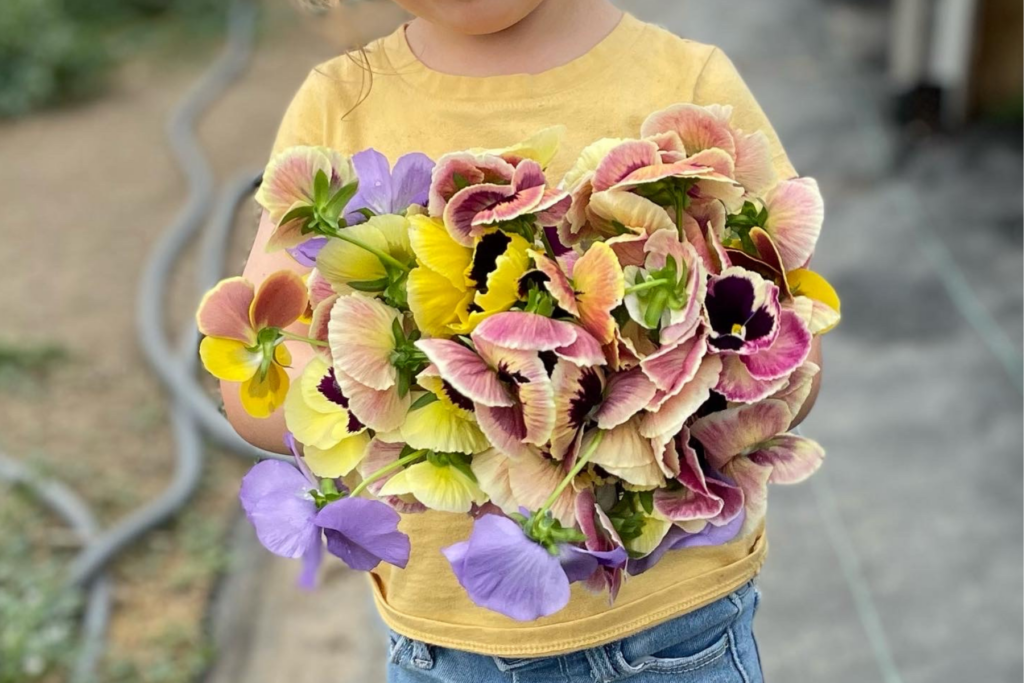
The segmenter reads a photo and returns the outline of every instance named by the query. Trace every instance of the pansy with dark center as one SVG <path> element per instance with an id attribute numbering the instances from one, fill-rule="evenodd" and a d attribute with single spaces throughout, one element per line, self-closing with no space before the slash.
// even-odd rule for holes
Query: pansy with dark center
<path id="1" fill-rule="evenodd" d="M 501 232 L 494 232 L 485 235 L 481 238 L 474 251 L 471 271 L 469 276 L 476 284 L 476 289 L 482 293 L 486 293 L 488 289 L 488 276 L 497 268 L 497 259 L 505 253 L 511 241 L 509 236 Z"/>
<path id="2" fill-rule="evenodd" d="M 577 391 L 569 400 L 569 424 L 574 428 L 580 428 L 592 413 L 603 401 L 603 382 L 593 367 L 583 368 L 579 379 Z"/>
<path id="3" fill-rule="evenodd" d="M 772 345 L 778 333 L 780 308 L 778 298 L 778 288 L 755 273 L 738 268 L 729 268 L 720 275 L 712 278 L 709 285 L 705 304 L 711 328 L 710 345 L 719 351 L 743 354 L 750 354 Z"/>

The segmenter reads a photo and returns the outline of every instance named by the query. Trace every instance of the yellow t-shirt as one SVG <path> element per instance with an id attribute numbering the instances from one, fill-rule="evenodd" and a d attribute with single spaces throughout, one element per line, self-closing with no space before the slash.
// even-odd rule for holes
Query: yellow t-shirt
<path id="1" fill-rule="evenodd" d="M 646 115 L 677 102 L 733 105 L 735 126 L 747 131 L 763 130 L 770 140 L 780 178 L 795 175 L 768 120 L 728 58 L 719 48 L 682 39 L 627 14 L 604 40 L 579 59 L 540 74 L 466 78 L 430 70 L 415 57 L 405 41 L 404 27 L 366 47 L 365 52 L 340 56 L 316 67 L 297 93 L 283 120 L 274 151 L 297 145 L 324 145 L 349 153 L 373 146 L 393 162 L 402 154 L 417 150 L 435 158 L 447 152 L 473 147 L 494 148 L 510 145 L 545 127 L 563 123 L 568 128 L 559 152 L 548 168 L 549 179 L 556 184 L 584 146 L 602 137 L 636 137 Z M 413 540 L 411 556 L 406 570 L 383 564 L 371 575 L 376 602 L 384 621 L 398 633 L 433 644 L 486 654 L 522 657 L 556 655 L 613 641 L 700 607 L 732 592 L 759 572 L 767 547 L 763 526 L 725 545 L 670 552 L 649 572 L 626 580 L 614 605 L 609 606 L 607 595 L 592 595 L 576 583 L 566 609 L 535 622 L 521 623 L 474 605 L 463 591 L 439 549 L 468 537 L 472 521 L 466 516 L 429 512 L 403 517 L 400 528 Z"/>

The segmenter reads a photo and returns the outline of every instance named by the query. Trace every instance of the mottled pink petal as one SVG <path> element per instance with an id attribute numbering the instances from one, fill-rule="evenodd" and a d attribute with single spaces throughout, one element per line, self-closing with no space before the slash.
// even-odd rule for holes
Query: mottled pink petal
<path id="1" fill-rule="evenodd" d="M 741 533 L 745 533 L 752 529 L 757 527 L 764 518 L 767 507 L 767 486 L 772 468 L 759 465 L 744 457 L 738 457 L 730 461 L 722 470 L 723 474 L 733 480 L 743 493 L 745 512 L 746 516 Z"/>
<path id="2" fill-rule="evenodd" d="M 810 394 L 815 376 L 820 372 L 820 366 L 810 361 L 806 361 L 789 376 L 784 386 L 774 393 L 771 398 L 785 401 L 793 415 L 797 415 Z"/>
<path id="3" fill-rule="evenodd" d="M 714 468 L 719 470 L 733 458 L 786 431 L 792 418 L 786 404 L 780 401 L 767 400 L 756 404 L 738 406 L 710 414 L 697 420 L 691 427 L 691 433 L 704 447 L 708 462 Z"/>
<path id="4" fill-rule="evenodd" d="M 824 218 L 824 203 L 816 181 L 810 178 L 801 178 L 782 182 L 769 192 L 765 200 L 768 216 L 765 229 L 775 242 L 787 271 L 802 267 L 806 264 L 813 252 L 820 234 Z"/>
<path id="5" fill-rule="evenodd" d="M 445 225 L 453 239 L 462 246 L 473 247 L 473 237 L 481 231 L 475 227 L 478 214 L 491 208 L 500 202 L 514 196 L 514 189 L 510 186 L 486 184 L 469 186 L 461 190 L 452 197 L 445 207 L 443 217 Z"/>
<path id="6" fill-rule="evenodd" d="M 582 328 L 576 328 L 576 338 L 572 344 L 554 349 L 554 353 L 559 357 L 579 366 L 601 366 L 606 364 L 605 358 L 601 344 L 588 332 Z"/>
<path id="7" fill-rule="evenodd" d="M 674 105 L 650 115 L 641 126 L 641 137 L 647 137 L 666 132 L 676 132 L 683 144 L 687 153 L 691 155 L 706 149 L 715 148 L 721 149 L 731 155 L 735 154 L 735 143 L 728 123 L 707 108 L 688 103 Z"/>
<path id="8" fill-rule="evenodd" d="M 679 392 L 660 403 L 658 408 L 645 414 L 640 425 L 641 434 L 649 438 L 664 435 L 672 436 L 678 433 L 685 423 L 710 396 L 710 392 L 717 382 L 722 368 L 721 356 L 705 356 L 693 378 L 683 386 Z"/>
<path id="9" fill-rule="evenodd" d="M 772 155 L 769 140 L 763 131 L 757 131 L 751 134 L 740 133 L 735 135 L 735 178 L 744 188 L 749 195 L 760 196 L 776 183 L 777 177 L 772 160 Z"/>
<path id="10" fill-rule="evenodd" d="M 310 272 L 306 282 L 307 290 L 307 295 L 311 305 L 314 309 L 319 303 L 340 293 L 352 293 L 350 292 L 336 292 L 331 284 L 322 274 L 319 269 L 314 268 Z"/>
<path id="11" fill-rule="evenodd" d="M 797 314 L 789 310 L 782 310 L 779 322 L 779 332 L 773 344 L 769 347 L 750 355 L 742 356 L 742 361 L 753 378 L 761 380 L 772 380 L 787 376 L 806 360 L 811 348 L 812 336 Z"/>
<path id="12" fill-rule="evenodd" d="M 707 478 L 709 492 L 723 501 L 722 511 L 714 518 L 710 519 L 708 523 L 718 526 L 723 526 L 733 521 L 742 513 L 744 506 L 744 495 L 742 489 L 732 483 L 714 478 Z"/>
<path id="13" fill-rule="evenodd" d="M 573 316 L 579 316 L 572 284 L 566 274 L 557 262 L 538 252 L 531 251 L 530 255 L 539 270 L 547 276 L 545 287 L 557 302 L 558 306 Z"/>
<path id="14" fill-rule="evenodd" d="M 771 467 L 770 482 L 778 484 L 793 484 L 802 482 L 814 473 L 821 465 L 825 456 L 824 450 L 817 442 L 805 437 L 789 434 L 783 434 L 770 440 L 749 456 L 750 460 L 759 465 Z"/>
<path id="15" fill-rule="evenodd" d="M 787 382 L 786 376 L 775 380 L 758 380 L 752 376 L 739 356 L 731 355 L 721 356 L 723 363 L 723 369 L 716 387 L 715 391 L 723 395 L 730 402 L 753 403 L 761 400 L 780 390 Z"/>
<path id="16" fill-rule="evenodd" d="M 654 395 L 656 388 L 639 367 L 628 371 L 612 374 L 607 381 L 604 401 L 593 417 L 599 428 L 607 430 L 619 426 L 644 409 Z"/>
<path id="17" fill-rule="evenodd" d="M 521 407 L 517 405 L 509 407 L 490 407 L 479 404 L 474 407 L 479 427 L 494 447 L 511 458 L 525 457 L 530 451 L 531 447 L 524 442 L 528 435 Z"/>
<path id="18" fill-rule="evenodd" d="M 624 268 L 627 266 L 642 266 L 646 258 L 645 244 L 648 237 L 647 233 L 642 234 L 626 234 L 614 237 L 604 241 L 615 253 L 619 261 L 620 266 Z"/>
<path id="19" fill-rule="evenodd" d="M 492 195 L 482 193 L 480 197 L 487 197 L 487 203 L 485 207 L 475 213 L 470 224 L 475 228 L 491 225 L 512 220 L 528 214 L 532 214 L 545 196 L 545 190 L 543 186 L 522 189 L 510 196 L 499 199 Z M 454 206 L 459 198 L 458 194 L 448 206 Z M 473 205 L 472 200 L 467 200 L 465 206 L 469 207 Z M 475 235 L 479 231 L 474 231 Z"/>
<path id="20" fill-rule="evenodd" d="M 499 347 L 518 350 L 539 351 L 548 351 L 571 345 L 576 339 L 576 327 L 570 323 L 552 319 L 538 314 L 516 311 L 495 314 L 487 318 L 476 327 L 472 334 L 473 340 L 482 339 Z"/>
<path id="21" fill-rule="evenodd" d="M 657 145 L 651 141 L 641 140 L 631 140 L 622 143 L 613 148 L 605 157 L 596 170 L 592 182 L 595 192 L 607 190 L 637 170 L 660 163 Z"/>
<path id="22" fill-rule="evenodd" d="M 659 515 L 674 522 L 680 522 L 711 519 L 719 515 L 724 505 L 721 499 L 701 494 L 685 487 L 678 489 L 657 489 L 654 494 L 654 506 Z"/>
<path id="23" fill-rule="evenodd" d="M 366 426 L 378 432 L 388 432 L 399 428 L 404 422 L 411 403 L 411 393 L 407 393 L 405 397 L 399 397 L 396 386 L 386 390 L 375 390 L 360 383 L 343 373 L 336 370 L 336 379 L 344 394 L 349 400 L 349 410 Z"/>
<path id="24" fill-rule="evenodd" d="M 391 327 L 400 315 L 398 311 L 377 300 L 359 295 L 348 295 L 338 299 L 332 308 L 329 326 L 329 338 L 335 369 L 346 374 L 370 389 L 385 390 L 394 387 L 398 373 L 391 363 L 391 356 L 396 344 Z"/>
<path id="25" fill-rule="evenodd" d="M 337 294 L 320 301 L 313 311 L 309 327 L 309 337 L 315 340 L 325 342 L 329 342 L 329 327 L 333 306 L 337 299 Z M 318 346 L 314 349 L 318 353 L 330 356 L 330 348 Z"/>
<path id="26" fill-rule="evenodd" d="M 196 316 L 199 331 L 202 335 L 235 340 L 247 344 L 255 344 L 255 334 L 250 322 L 249 312 L 255 293 L 255 289 L 251 282 L 241 277 L 236 277 L 223 280 L 205 294 L 199 306 Z"/>
<path id="27" fill-rule="evenodd" d="M 438 217 L 443 214 L 446 204 L 460 189 L 460 183 L 455 180 L 457 175 L 461 180 L 462 186 L 497 182 L 510 183 L 514 173 L 514 166 L 498 156 L 485 154 L 479 155 L 467 152 L 459 152 L 441 156 L 433 170 L 428 206 L 430 216 Z"/>
<path id="28" fill-rule="evenodd" d="M 546 377 L 542 380 L 534 381 L 520 385 L 518 391 L 526 433 L 524 440 L 528 443 L 541 446 L 550 439 L 555 421 L 555 409 L 553 389 L 550 381 Z"/>
<path id="29" fill-rule="evenodd" d="M 684 384 L 694 377 L 707 350 L 706 335 L 700 334 L 680 343 L 665 346 L 642 360 L 640 365 L 645 373 L 659 389 L 670 396 L 676 394 Z"/>
<path id="30" fill-rule="evenodd" d="M 437 339 L 427 339 L 416 342 L 417 346 L 437 368 L 443 378 L 464 396 L 477 403 L 488 406 L 511 406 L 515 403 L 499 380 L 496 373 L 477 353 L 453 341 Z"/>

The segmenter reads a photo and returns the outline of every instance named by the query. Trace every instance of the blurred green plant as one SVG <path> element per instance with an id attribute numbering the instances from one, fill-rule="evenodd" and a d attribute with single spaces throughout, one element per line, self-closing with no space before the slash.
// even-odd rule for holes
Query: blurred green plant
<path id="1" fill-rule="evenodd" d="M 0 585 L 0 683 L 28 683 L 42 679 L 66 667 L 76 651 L 78 597 L 62 586 L 59 562 L 54 557 L 43 557 L 32 549 L 34 545 L 24 530 L 29 526 L 29 516 L 41 514 L 31 499 L 10 489 L 0 489 Z"/>
<path id="2" fill-rule="evenodd" d="M 0 118 L 16 117 L 44 107 L 58 105 L 92 95 L 100 91 L 110 67 L 149 41 L 155 31 L 206 33 L 208 29 L 219 28 L 228 3 L 220 0 L 2 0 L 3 7 L 0 11 Z"/>
<path id="3" fill-rule="evenodd" d="M 64 347 L 51 343 L 42 343 L 31 345 L 16 345 L 0 342 L 0 389 L 20 386 L 26 384 L 25 380 L 35 379 L 44 374 L 56 363 L 67 360 L 68 352 Z"/>
<path id="4" fill-rule="evenodd" d="M 210 640 L 204 632 L 178 627 L 169 627 L 155 639 L 154 644 L 160 652 L 159 656 L 143 665 L 128 660 L 115 660 L 108 665 L 105 680 L 109 683 L 191 683 L 200 679 L 213 663 L 215 650 Z"/>

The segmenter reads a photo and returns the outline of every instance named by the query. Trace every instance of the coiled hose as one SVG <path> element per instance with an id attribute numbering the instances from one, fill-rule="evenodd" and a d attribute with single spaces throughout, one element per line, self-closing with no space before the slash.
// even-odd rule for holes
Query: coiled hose
<path id="1" fill-rule="evenodd" d="M 204 460 L 204 444 L 200 428 L 219 444 L 246 458 L 284 458 L 250 445 L 236 434 L 194 376 L 198 335 L 194 321 L 189 322 L 174 349 L 164 327 L 167 287 L 175 264 L 213 210 L 209 228 L 203 239 L 197 281 L 200 293 L 212 287 L 221 276 L 237 208 L 253 191 L 260 180 L 259 171 L 246 172 L 233 179 L 217 198 L 212 170 L 195 136 L 195 126 L 203 114 L 244 71 L 250 60 L 258 11 L 252 0 L 233 0 L 228 15 L 228 35 L 225 50 L 173 111 L 167 126 L 167 139 L 187 181 L 188 200 L 171 224 L 163 231 L 145 266 L 139 288 L 137 303 L 137 333 L 144 356 L 172 396 L 171 423 L 176 446 L 174 475 L 170 484 L 158 497 L 104 532 L 86 504 L 72 491 L 58 482 L 40 479 L 21 464 L 0 454 L 0 479 L 24 487 L 63 518 L 82 540 L 83 548 L 70 565 L 67 581 L 70 588 L 87 590 L 80 649 L 71 672 L 70 683 L 91 683 L 102 653 L 111 609 L 112 584 L 104 571 L 111 561 L 140 537 L 169 519 L 188 501 L 200 482 Z"/>

